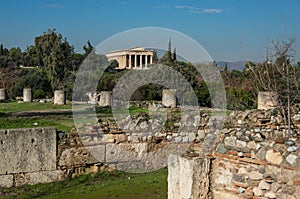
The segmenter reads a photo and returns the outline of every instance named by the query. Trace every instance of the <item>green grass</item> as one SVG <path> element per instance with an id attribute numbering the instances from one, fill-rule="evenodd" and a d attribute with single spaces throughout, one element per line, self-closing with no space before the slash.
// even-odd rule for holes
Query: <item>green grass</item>
<path id="1" fill-rule="evenodd" d="M 54 105 L 54 104 L 50 102 L 46 103 L 35 102 L 29 103 L 20 103 L 13 101 L 15 102 L 0 102 L 0 113 L 13 113 L 17 112 L 34 111 L 42 111 L 51 110 L 68 109 L 72 110 L 72 105 L 69 103 L 65 105 Z"/>
<path id="2" fill-rule="evenodd" d="M 74 124 L 72 116 L 72 105 L 70 104 L 59 106 L 52 103 L 41 103 L 37 102 L 27 103 L 5 102 L 0 104 L 0 129 L 24 128 L 45 127 L 49 126 L 54 127 L 59 131 L 70 132 Z M 96 110 L 98 118 L 113 118 L 112 112 L 110 108 L 102 108 Z M 130 115 L 143 112 L 148 112 L 148 109 L 138 108 L 134 106 L 130 106 L 129 111 Z M 40 111 L 44 113 L 42 114 L 37 113 L 37 114 L 33 116 L 21 116 L 17 114 L 21 113 L 39 112 Z M 125 114 L 127 110 L 125 109 L 116 110 L 116 113 L 121 114 Z M 70 110 L 70 112 L 65 112 L 59 113 L 58 110 Z"/>
<path id="3" fill-rule="evenodd" d="M 0 129 L 24 128 L 43 127 L 49 126 L 54 127 L 59 131 L 69 132 L 73 126 L 73 121 L 71 113 L 60 114 L 56 114 L 55 111 L 62 110 L 71 110 L 72 108 L 71 104 L 59 106 L 52 103 L 44 103 L 36 102 L 28 103 L 7 102 L 3 103 L 0 103 Z M 33 111 L 42 111 L 46 112 L 49 111 L 49 114 L 30 116 L 23 116 L 13 115 L 17 113 L 31 112 Z"/>
<path id="4" fill-rule="evenodd" d="M 5 118 L 0 117 L 0 129 L 4 129 L 23 128 L 27 128 L 46 127 L 50 127 L 48 126 L 55 127 L 58 131 L 69 132 L 72 128 L 73 124 L 73 120 L 72 118 L 58 117 L 48 116 L 46 117 L 3 117 Z"/>
<path id="5" fill-rule="evenodd" d="M 23 199 L 27 198 L 56 199 L 167 199 L 167 169 L 162 169 L 154 172 L 139 174 L 133 174 L 120 172 L 104 173 L 89 175 L 85 175 L 72 179 L 61 182 L 43 184 L 30 186 L 26 186 L 19 188 L 4 189 L 5 194 L 4 199 L 15 198 Z"/>

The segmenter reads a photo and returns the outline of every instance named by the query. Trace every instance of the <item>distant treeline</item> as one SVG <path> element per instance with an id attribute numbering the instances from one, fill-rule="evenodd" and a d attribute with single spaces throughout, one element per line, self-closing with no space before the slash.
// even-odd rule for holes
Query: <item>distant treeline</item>
<path id="1" fill-rule="evenodd" d="M 84 53 L 75 53 L 74 48 L 61 34 L 57 33 L 55 29 L 50 29 L 39 36 L 34 38 L 34 45 L 28 47 L 24 52 L 18 47 L 8 49 L 1 45 L 0 48 L 0 88 L 6 88 L 10 98 L 14 98 L 22 95 L 22 91 L 24 87 L 32 87 L 34 98 L 49 98 L 53 96 L 53 91 L 57 89 L 64 89 L 68 94 L 67 98 L 71 99 L 72 90 L 76 74 L 80 66 L 86 57 L 95 50 L 89 40 L 83 47 Z M 226 89 L 227 99 L 229 109 L 248 109 L 256 107 L 256 94 L 257 90 L 254 84 L 252 75 L 246 66 L 243 71 L 234 70 L 230 71 L 225 67 L 220 67 L 220 71 L 223 78 Z M 156 58 L 154 62 L 167 65 L 178 71 L 183 75 L 193 88 L 198 99 L 199 106 L 211 107 L 210 94 L 205 82 L 192 64 L 176 60 L 176 48 L 171 53 L 171 41 L 169 41 L 168 51 L 160 58 Z M 113 61 L 110 66 L 109 70 L 104 73 L 97 87 L 97 91 L 108 90 L 112 90 L 120 77 L 128 71 L 126 70 L 120 71 L 115 69 L 118 65 L 117 61 Z M 139 88 L 133 94 L 131 100 L 161 100 L 161 95 L 163 86 L 153 84 L 149 84 Z M 26 68 L 28 66 L 35 68 Z"/>

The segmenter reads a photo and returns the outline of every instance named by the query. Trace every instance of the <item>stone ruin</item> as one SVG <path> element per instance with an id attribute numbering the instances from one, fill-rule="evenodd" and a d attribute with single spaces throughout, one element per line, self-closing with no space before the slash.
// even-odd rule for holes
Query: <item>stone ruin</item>
<path id="1" fill-rule="evenodd" d="M 26 102 L 32 102 L 33 98 L 32 97 L 32 89 L 30 88 L 24 88 L 23 91 L 23 101 Z"/>
<path id="2" fill-rule="evenodd" d="M 224 129 L 219 132 L 220 136 L 219 140 L 214 145 L 212 151 L 204 156 L 197 155 L 201 147 L 201 143 L 194 143 L 190 150 L 186 153 L 181 155 L 170 155 L 168 162 L 168 199 L 198 199 L 217 198 L 228 199 L 251 198 L 273 198 L 284 199 L 291 198 L 296 199 L 300 198 L 300 142 L 299 138 L 300 132 L 300 112 L 294 113 L 292 129 L 294 133 L 292 137 L 288 138 L 285 134 L 285 125 L 281 116 L 278 111 L 271 110 L 263 111 L 233 112 L 230 116 Z"/>
<path id="3" fill-rule="evenodd" d="M 58 170 L 56 162 L 57 160 L 57 136 L 55 128 L 38 128 L 36 129 L 18 129 L 0 130 L 0 187 L 5 187 L 20 186 L 28 184 L 33 184 L 51 182 L 65 179 L 64 171 Z"/>
<path id="4" fill-rule="evenodd" d="M 176 103 L 176 89 L 163 89 L 162 96 L 162 102 L 163 106 L 173 108 L 175 108 L 177 104 Z"/>
<path id="5" fill-rule="evenodd" d="M 103 107 L 107 106 L 111 106 L 112 100 L 111 95 L 111 91 L 101 91 L 100 94 L 99 106 Z"/>
<path id="6" fill-rule="evenodd" d="M 54 104 L 61 105 L 65 105 L 66 103 L 66 92 L 62 90 L 56 90 L 54 94 Z"/>
<path id="7" fill-rule="evenodd" d="M 208 111 L 200 110 L 200 115 L 193 117 L 183 116 L 181 120 L 176 117 L 180 108 L 166 108 L 169 123 L 161 129 L 158 128 L 159 124 L 153 125 L 146 113 L 139 113 L 133 116 L 132 121 L 125 118 L 123 122 L 129 125 L 124 129 L 119 129 L 112 120 L 102 120 L 99 125 L 84 124 L 81 132 L 73 131 L 67 134 L 59 134 L 57 140 L 55 130 L 51 128 L 0 130 L 0 155 L 0 181 L 2 187 L 16 186 L 61 180 L 70 176 L 74 176 L 84 173 L 98 172 L 110 168 L 135 172 L 149 171 L 168 166 L 168 193 L 170 199 L 185 198 L 197 199 L 202 198 L 296 198 L 300 196 L 300 143 L 299 139 L 300 125 L 300 115 L 299 110 L 293 112 L 292 138 L 286 138 L 285 127 L 281 114 L 275 110 L 256 110 L 241 112 L 232 112 L 225 121 L 224 129 L 220 130 L 216 142 L 211 142 L 211 149 L 204 156 L 200 156 L 203 143 L 216 130 L 210 127 L 210 117 Z M 189 124 L 197 127 L 195 132 L 186 127 L 179 132 L 179 127 Z M 154 131 L 151 135 L 147 134 L 148 130 Z M 139 132 L 140 128 L 146 131 Z M 39 151 L 39 157 L 37 158 L 37 151 Z"/>
<path id="8" fill-rule="evenodd" d="M 0 101 L 2 101 L 6 100 L 6 89 L 2 88 L 0 90 Z"/>
<path id="9" fill-rule="evenodd" d="M 257 109 L 262 110 L 266 110 L 276 108 L 278 105 L 278 96 L 276 92 L 259 92 L 258 95 L 258 105 Z"/>

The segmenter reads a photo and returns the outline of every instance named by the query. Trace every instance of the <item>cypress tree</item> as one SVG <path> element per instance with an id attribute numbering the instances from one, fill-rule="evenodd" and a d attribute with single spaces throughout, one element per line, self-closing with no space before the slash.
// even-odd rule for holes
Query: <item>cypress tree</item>
<path id="1" fill-rule="evenodd" d="M 173 61 L 176 61 L 177 60 L 176 49 L 177 48 L 174 48 L 173 55 Z"/>

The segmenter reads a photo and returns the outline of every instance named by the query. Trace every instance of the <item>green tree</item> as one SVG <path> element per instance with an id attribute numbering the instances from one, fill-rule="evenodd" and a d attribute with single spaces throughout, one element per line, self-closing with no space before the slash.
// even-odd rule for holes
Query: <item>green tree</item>
<path id="1" fill-rule="evenodd" d="M 172 58 L 174 62 L 175 61 L 177 60 L 176 49 L 175 47 L 174 49 Z"/>
<path id="2" fill-rule="evenodd" d="M 10 61 L 11 61 L 16 65 L 22 64 L 21 63 L 23 58 L 23 54 L 20 48 L 18 46 L 17 48 L 15 47 L 13 48 L 11 48 L 9 52 L 9 57 Z"/>
<path id="3" fill-rule="evenodd" d="M 62 37 L 62 35 L 58 33 L 54 30 L 49 29 L 48 31 L 43 33 L 44 34 L 35 38 L 35 45 L 37 52 L 38 57 L 40 57 L 40 65 L 46 67 L 47 71 L 48 77 L 51 83 L 52 89 L 63 89 L 65 85 L 64 79 L 66 79 L 67 71 L 73 69 L 72 63 L 72 59 L 74 52 L 74 48 L 68 43 L 67 39 Z"/>
<path id="4" fill-rule="evenodd" d="M 83 47 L 83 48 L 85 52 L 84 57 L 87 57 L 94 49 L 94 48 L 88 39 L 87 43 L 87 47 L 85 44 Z"/>

